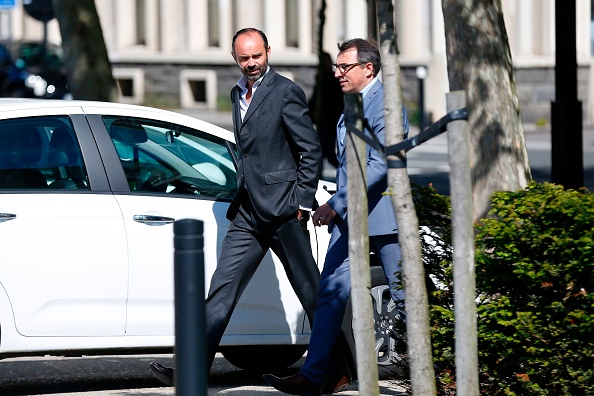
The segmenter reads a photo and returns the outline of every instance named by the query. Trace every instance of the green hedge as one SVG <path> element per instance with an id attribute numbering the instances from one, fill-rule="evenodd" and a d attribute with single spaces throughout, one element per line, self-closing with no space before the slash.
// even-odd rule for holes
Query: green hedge
<path id="1" fill-rule="evenodd" d="M 481 395 L 594 395 L 594 213 L 594 195 L 586 190 L 566 190 L 559 185 L 533 183 L 520 192 L 498 192 L 493 195 L 490 216 L 476 226 L 476 269 L 479 360 Z M 439 280 L 437 290 L 432 285 L 431 302 L 432 342 L 440 395 L 455 394 L 454 324 L 451 251 L 447 247 L 436 257 L 427 256 L 428 250 L 424 249 L 426 270 Z M 430 217 L 427 223 L 446 245 L 450 240 L 447 234 L 451 231 L 443 220 L 450 211 L 440 206 L 443 216 Z M 424 189 L 416 201 L 420 219 L 428 213 L 426 202 L 448 202 L 434 191 Z"/>

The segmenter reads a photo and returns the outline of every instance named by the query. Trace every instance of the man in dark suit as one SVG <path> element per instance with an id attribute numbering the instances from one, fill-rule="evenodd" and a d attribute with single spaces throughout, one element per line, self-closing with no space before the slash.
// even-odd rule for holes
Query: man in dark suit
<path id="1" fill-rule="evenodd" d="M 272 249 L 281 260 L 291 284 L 304 308 L 311 324 L 317 300 L 319 271 L 312 255 L 307 226 L 310 211 L 314 206 L 322 157 L 320 143 L 309 116 L 305 94 L 298 85 L 276 73 L 268 64 L 270 49 L 267 38 L 259 29 L 247 28 L 237 32 L 233 39 L 232 56 L 244 74 L 231 92 L 234 130 L 238 153 L 238 190 L 227 212 L 227 217 L 231 222 L 224 238 L 217 267 L 212 277 L 206 304 L 207 330 L 207 363 L 210 370 L 217 349 L 237 302 L 268 250 Z M 153 373 L 163 382 L 172 385 L 174 369 L 152 362 L 150 366 Z"/>
<path id="2" fill-rule="evenodd" d="M 345 144 L 346 128 L 343 115 L 339 120 L 337 130 L 337 148 L 339 164 L 336 177 L 337 191 L 328 202 L 320 206 L 312 216 L 315 226 L 328 225 L 331 237 L 320 282 L 319 299 L 307 357 L 300 373 L 286 378 L 280 378 L 267 374 L 263 377 L 277 389 L 289 394 L 319 395 L 330 367 L 331 349 L 339 336 L 342 320 L 351 288 L 350 279 L 350 266 L 348 253 L 347 200 L 347 182 Z M 383 268 L 394 302 L 403 300 L 403 292 L 396 287 L 399 282 L 396 274 L 400 271 L 400 250 L 395 212 L 387 188 L 387 167 L 382 154 L 368 145 L 366 158 L 368 207 L 368 226 L 370 246 L 377 256 Z M 367 125 L 365 133 L 374 134 L 381 143 L 385 143 L 384 100 L 383 85 L 377 77 L 381 65 L 379 50 L 369 40 L 351 39 L 340 45 L 336 63 L 333 68 L 345 94 L 360 93 L 363 97 L 363 110 Z M 408 132 L 408 122 L 403 108 L 404 129 Z"/>

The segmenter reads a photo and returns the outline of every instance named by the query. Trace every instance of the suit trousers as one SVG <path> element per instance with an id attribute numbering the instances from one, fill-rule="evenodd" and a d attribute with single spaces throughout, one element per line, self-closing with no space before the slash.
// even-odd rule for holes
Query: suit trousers
<path id="1" fill-rule="evenodd" d="M 207 323 L 207 366 L 210 371 L 217 348 L 234 310 L 242 294 L 267 252 L 269 248 L 279 257 L 289 280 L 307 315 L 312 324 L 316 304 L 320 276 L 318 267 L 312 255 L 311 246 L 305 220 L 299 221 L 295 215 L 273 222 L 265 222 L 258 218 L 252 206 L 248 194 L 244 191 L 237 214 L 231 222 L 223 240 L 218 264 L 211 280 L 209 292 L 205 304 Z"/>
<path id="2" fill-rule="evenodd" d="M 339 336 L 344 315 L 351 289 L 350 268 L 350 263 L 348 255 L 348 229 L 346 221 L 339 219 L 334 224 L 324 267 L 321 275 L 320 288 L 316 313 L 317 319 L 314 323 L 307 358 L 301 370 L 302 374 L 316 385 L 323 385 L 330 369 L 332 348 Z M 377 255 L 379 261 L 383 268 L 394 301 L 404 300 L 404 292 L 394 287 L 399 281 L 396 274 L 400 271 L 400 261 L 401 257 L 397 234 L 370 236 L 370 247 Z"/>

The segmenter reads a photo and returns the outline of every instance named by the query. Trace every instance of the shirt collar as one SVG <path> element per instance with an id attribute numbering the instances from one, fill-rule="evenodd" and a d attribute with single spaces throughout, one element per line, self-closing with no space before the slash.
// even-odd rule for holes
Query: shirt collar
<path id="1" fill-rule="evenodd" d="M 248 92 L 247 91 L 247 85 L 248 81 L 246 76 L 242 75 L 240 79 L 238 80 L 236 85 L 241 89 L 242 93 Z M 264 77 L 268 72 L 270 70 L 270 66 L 267 66 L 267 68 L 264 74 L 256 81 L 252 87 L 252 92 L 261 84 Z"/>
<path id="2" fill-rule="evenodd" d="M 361 92 L 362 97 L 364 98 L 366 95 L 371 89 L 371 88 L 375 83 L 378 79 L 377 75 L 369 84 L 367 84 Z"/>

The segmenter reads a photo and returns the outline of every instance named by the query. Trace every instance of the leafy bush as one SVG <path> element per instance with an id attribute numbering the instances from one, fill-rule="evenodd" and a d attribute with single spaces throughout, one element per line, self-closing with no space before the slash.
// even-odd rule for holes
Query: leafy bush
<path id="1" fill-rule="evenodd" d="M 518 192 L 500 192 L 493 195 L 491 217 L 477 228 L 477 287 L 481 301 L 478 307 L 479 323 L 479 349 L 481 372 L 493 379 L 493 387 L 505 394 L 594 395 L 594 293 L 594 195 L 586 191 L 566 190 L 557 185 L 532 183 L 525 190 Z"/>
<path id="2" fill-rule="evenodd" d="M 476 227 L 476 268 L 479 364 L 481 395 L 590 395 L 594 394 L 594 288 L 594 195 L 586 190 L 565 190 L 560 186 L 547 183 L 541 184 L 533 182 L 525 190 L 518 192 L 498 192 L 493 195 L 490 216 Z M 451 257 L 442 254 L 437 260 L 425 260 L 426 270 L 440 286 L 432 292 L 430 299 L 433 350 L 439 393 L 443 395 L 455 394 L 455 367 L 452 271 Z M 432 217 L 427 225 L 439 234 L 441 242 L 449 242 L 449 229 L 443 221 L 450 212 L 442 208 L 444 216 Z M 421 201 L 439 199 L 430 194 Z M 418 217 L 425 220 L 426 211 Z M 439 226 L 433 228 L 434 220 Z"/>

